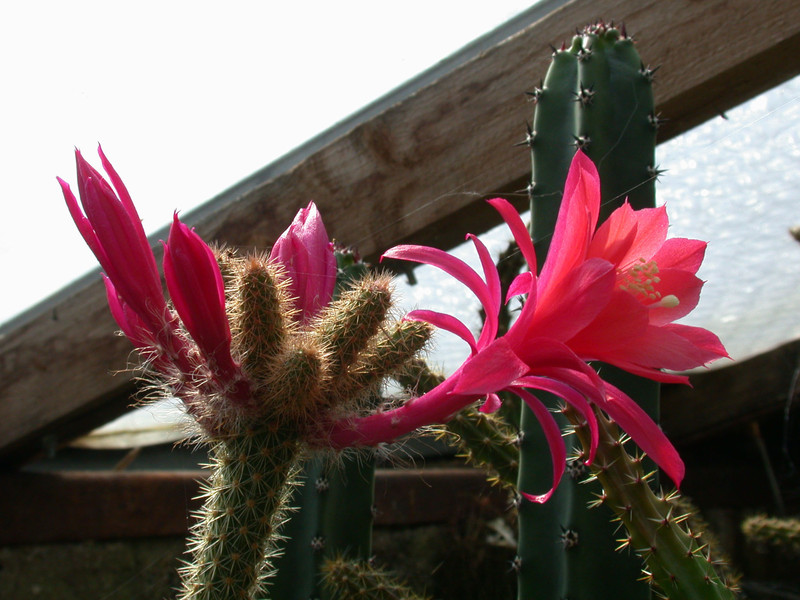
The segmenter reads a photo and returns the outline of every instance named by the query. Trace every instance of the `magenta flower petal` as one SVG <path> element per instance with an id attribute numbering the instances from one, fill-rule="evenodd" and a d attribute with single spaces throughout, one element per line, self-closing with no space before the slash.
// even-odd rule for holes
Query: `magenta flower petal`
<path id="1" fill-rule="evenodd" d="M 529 294 L 532 288 L 535 288 L 535 278 L 532 272 L 526 271 L 515 277 L 509 287 L 506 299 L 506 304 L 512 298 L 518 295 Z M 530 301 L 526 299 L 526 303 Z"/>
<path id="2" fill-rule="evenodd" d="M 405 320 L 423 321 L 456 335 L 468 343 L 474 355 L 478 350 L 474 337 L 468 327 L 462 322 L 453 316 L 435 311 L 425 310 L 414 310 L 407 314 Z"/>
<path id="3" fill-rule="evenodd" d="M 569 278 L 562 281 L 556 299 L 553 293 L 541 294 L 535 308 L 527 310 L 527 303 L 507 334 L 514 344 L 524 345 L 524 339 L 532 337 L 544 337 L 561 340 L 568 340 L 592 322 L 603 309 L 611 297 L 615 280 L 615 274 L 612 265 L 600 259 L 591 259 L 576 267 Z"/>
<path id="4" fill-rule="evenodd" d="M 497 412 L 502 405 L 502 401 L 498 395 L 494 393 L 487 394 L 485 402 L 479 407 L 478 411 L 487 414 L 491 414 Z"/>
<path id="5" fill-rule="evenodd" d="M 481 396 L 504 389 L 529 371 L 529 366 L 517 356 L 505 339 L 500 337 L 465 363 L 460 371 L 453 390 L 455 394 Z"/>
<path id="6" fill-rule="evenodd" d="M 685 473 L 685 466 L 677 451 L 660 429 L 645 412 L 642 408 L 620 390 L 607 383 L 608 395 L 605 404 L 600 407 L 608 414 L 667 475 L 679 488 Z"/>
<path id="7" fill-rule="evenodd" d="M 463 261 L 439 249 L 413 245 L 399 245 L 387 250 L 381 258 L 390 258 L 418 262 L 436 267 L 444 271 L 469 288 L 476 296 L 480 302 L 487 316 L 492 315 L 496 318 L 500 306 L 499 299 L 495 303 L 495 298 L 487 285 L 475 271 Z"/>
<path id="8" fill-rule="evenodd" d="M 627 293 L 616 291 L 610 298 L 606 305 L 591 323 L 584 323 L 582 328 L 569 338 L 568 345 L 576 354 L 587 360 L 605 360 L 610 350 L 618 347 L 627 352 L 632 339 L 640 339 L 644 335 L 648 328 L 649 321 L 647 309 L 641 305 L 639 301 Z"/>
<path id="9" fill-rule="evenodd" d="M 665 207 L 635 210 L 626 202 L 612 213 L 593 236 L 586 257 L 602 257 L 623 268 L 641 257 L 651 258 L 665 242 L 669 223 Z M 625 240 L 624 244 L 620 245 L 619 240 Z"/>
<path id="10" fill-rule="evenodd" d="M 585 260 L 587 250 L 599 216 L 600 198 L 600 181 L 596 167 L 586 155 L 578 151 L 572 161 L 565 185 L 565 189 L 547 259 L 543 265 L 539 284 L 546 287 L 558 284 L 559 279 L 565 276 L 575 267 Z"/>
<path id="11" fill-rule="evenodd" d="M 113 189 L 95 169 L 84 160 L 80 152 L 75 150 L 81 201 L 80 205 L 66 182 L 58 178 L 70 213 L 84 239 L 113 283 L 119 297 L 134 310 L 153 332 L 162 329 L 168 312 L 162 291 L 160 278 L 152 251 L 142 228 L 140 220 L 125 189 L 123 199 L 118 198 Z M 110 163 L 103 157 L 104 164 L 110 167 Z M 118 175 L 114 171 L 113 178 L 118 181 Z M 124 190 L 120 181 L 118 187 Z"/>
<path id="12" fill-rule="evenodd" d="M 105 286 L 107 299 L 112 316 L 126 337 L 133 343 L 136 348 L 144 348 L 152 345 L 153 341 L 146 336 L 147 327 L 141 320 L 135 312 L 131 310 L 119 297 L 113 284 L 107 276 L 103 274 L 102 278 Z"/>
<path id="13" fill-rule="evenodd" d="M 506 200 L 502 198 L 495 198 L 487 201 L 494 208 L 499 212 L 501 216 L 508 226 L 523 256 L 526 260 L 530 272 L 537 273 L 537 262 L 535 250 L 528 230 L 515 208 Z"/>
<path id="14" fill-rule="evenodd" d="M 137 211 L 129 193 L 125 185 L 115 169 L 105 155 L 100 145 L 98 145 L 98 153 L 101 159 L 101 163 L 109 178 L 122 204 L 130 216 L 132 221 L 136 224 L 138 223 L 141 234 L 144 235 L 144 231 Z"/>
<path id="15" fill-rule="evenodd" d="M 656 326 L 667 325 L 680 318 L 689 314 L 698 304 L 703 283 L 704 282 L 688 271 L 677 269 L 661 269 L 659 273 L 660 281 L 657 288 L 661 297 L 647 305 L 650 323 Z M 673 302 L 673 297 L 677 302 Z"/>
<path id="16" fill-rule="evenodd" d="M 672 238 L 665 241 L 664 245 L 653 255 L 652 259 L 663 269 L 680 269 L 695 274 L 701 265 L 705 255 L 707 243 L 699 240 L 680 238 Z"/>
<path id="17" fill-rule="evenodd" d="M 724 349 L 716 336 L 701 328 L 671 324 L 658 327 L 649 326 L 636 348 L 620 346 L 610 349 L 599 358 L 612 364 L 629 357 L 637 364 L 654 369 L 667 369 L 675 371 L 683 371 L 698 367 L 725 356 Z"/>
<path id="18" fill-rule="evenodd" d="M 566 383 L 561 381 L 544 377 L 522 377 L 515 382 L 515 392 L 519 386 L 546 391 L 561 398 L 578 411 L 584 419 L 589 427 L 591 444 L 586 464 L 591 464 L 594 459 L 595 453 L 599 440 L 599 430 L 597 420 L 591 407 L 585 396 Z M 565 376 L 563 381 L 572 381 L 572 376 Z"/>
<path id="19" fill-rule="evenodd" d="M 542 427 L 546 439 L 550 448 L 553 474 L 553 485 L 545 494 L 533 495 L 520 489 L 521 494 L 530 501 L 537 503 L 544 503 L 551 497 L 558 485 L 564 472 L 566 463 L 566 450 L 560 430 L 552 415 L 533 394 L 521 389 L 515 389 L 514 392 L 519 395 L 533 412 Z"/>
<path id="20" fill-rule="evenodd" d="M 501 284 L 498 272 L 487 248 L 476 236 L 469 234 L 466 237 L 472 241 L 476 249 L 480 259 L 491 304 L 494 308 L 493 312 L 485 311 L 485 322 L 478 341 L 478 346 L 481 347 L 485 345 L 495 338 L 498 330 L 498 312 L 502 301 L 501 294 Z"/>
<path id="21" fill-rule="evenodd" d="M 168 289 L 174 305 L 185 326 L 205 356 L 210 359 L 229 376 L 237 369 L 230 354 L 231 335 L 225 308 L 224 284 L 217 262 L 212 250 L 195 232 L 180 221 L 175 213 L 164 255 L 164 270 Z"/>

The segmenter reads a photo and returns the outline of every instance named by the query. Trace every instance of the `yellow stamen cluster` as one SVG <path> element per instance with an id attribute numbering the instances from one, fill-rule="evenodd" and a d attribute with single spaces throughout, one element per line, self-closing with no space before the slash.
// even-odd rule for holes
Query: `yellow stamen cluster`
<path id="1" fill-rule="evenodd" d="M 657 263 L 653 260 L 647 261 L 643 258 L 639 258 L 636 264 L 624 271 L 621 271 L 617 274 L 622 281 L 619 286 L 619 289 L 629 292 L 640 300 L 646 302 L 658 301 L 662 298 L 661 293 L 654 288 L 662 280 L 658 277 L 659 269 Z"/>

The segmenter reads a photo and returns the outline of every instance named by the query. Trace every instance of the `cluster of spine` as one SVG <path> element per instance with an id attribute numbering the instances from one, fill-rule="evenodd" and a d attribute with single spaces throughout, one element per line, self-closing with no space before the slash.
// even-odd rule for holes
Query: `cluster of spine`
<path id="1" fill-rule="evenodd" d="M 772 517 L 765 515 L 755 515 L 745 519 L 742 523 L 741 528 L 743 534 L 748 541 L 758 547 L 779 547 L 783 552 L 790 553 L 796 556 L 800 555 L 800 519 L 793 517 Z"/>
<path id="2" fill-rule="evenodd" d="M 446 424 L 446 437 L 459 451 L 459 455 L 468 462 L 487 471 L 489 483 L 511 489 L 516 489 L 519 464 L 518 434 L 502 419 L 494 415 L 482 413 L 472 406 L 461 412 Z"/>
<path id="3" fill-rule="evenodd" d="M 181 600 L 255 598 L 265 593 L 264 581 L 273 574 L 272 560 L 288 504 L 306 448 L 316 446 L 325 434 L 317 429 L 321 423 L 370 410 L 383 379 L 399 370 L 422 349 L 430 336 L 430 325 L 418 322 L 398 322 L 390 319 L 391 297 L 390 279 L 385 276 L 368 276 L 344 285 L 332 302 L 307 321 L 292 306 L 281 269 L 260 256 L 239 257 L 225 249 L 217 254 L 226 287 L 226 302 L 233 338 L 233 350 L 250 384 L 252 398 L 246 407 L 226 412 L 224 398 L 209 398 L 208 410 L 216 425 L 204 435 L 212 450 L 212 472 L 204 491 L 205 502 L 190 540 L 191 560 L 182 570 Z M 331 519 L 331 524 L 342 526 L 341 520 Z M 313 547 L 306 550 L 313 557 Z"/>
<path id="4" fill-rule="evenodd" d="M 600 432 L 599 447 L 591 469 L 592 475 L 603 487 L 589 507 L 606 506 L 614 512 L 617 521 L 624 525 L 623 536 L 617 540 L 618 550 L 631 549 L 645 561 L 644 579 L 653 586 L 661 597 L 674 599 L 685 598 L 734 600 L 737 589 L 735 580 L 717 574 L 718 564 L 712 556 L 712 548 L 703 538 L 702 532 L 691 528 L 691 513 L 683 512 L 685 504 L 680 502 L 677 492 L 666 494 L 655 494 L 649 484 L 654 475 L 653 471 L 647 472 L 644 466 L 644 457 L 640 455 L 631 456 L 625 449 L 626 440 L 616 425 L 597 409 L 596 411 Z M 584 448 L 588 448 L 590 443 L 589 427 L 573 409 L 564 409 L 564 414 L 573 425 L 576 434 Z M 577 455 L 576 460 L 585 460 L 585 453 Z M 576 544 L 581 543 L 576 536 Z"/>
<path id="5" fill-rule="evenodd" d="M 349 560 L 342 557 L 333 557 L 325 562 L 323 569 L 325 586 L 332 594 L 332 599 L 341 600 L 425 600 L 427 597 L 418 595 L 398 580 L 391 574 L 362 560 Z"/>

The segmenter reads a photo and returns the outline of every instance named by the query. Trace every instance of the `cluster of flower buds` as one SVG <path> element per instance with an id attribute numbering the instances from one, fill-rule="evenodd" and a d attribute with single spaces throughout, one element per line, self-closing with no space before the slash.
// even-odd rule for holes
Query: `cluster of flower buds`
<path id="1" fill-rule="evenodd" d="M 229 248 L 214 250 L 175 215 L 164 249 L 163 269 L 171 304 L 165 298 L 156 261 L 129 193 L 100 149 L 100 157 L 111 184 L 76 151 L 80 203 L 64 180 L 59 179 L 70 212 L 83 237 L 102 265 L 109 305 L 117 324 L 143 356 L 147 367 L 165 384 L 165 393 L 179 397 L 207 437 L 219 439 L 265 423 L 296 428 L 298 439 L 315 434 L 314 424 L 344 418 L 365 409 L 362 403 L 372 397 L 384 378 L 399 370 L 426 344 L 431 332 L 430 325 L 417 321 L 391 321 L 392 289 L 388 275 L 364 277 L 350 283 L 333 298 L 338 275 L 335 251 L 314 203 L 301 210 L 267 255 L 240 256 Z"/>

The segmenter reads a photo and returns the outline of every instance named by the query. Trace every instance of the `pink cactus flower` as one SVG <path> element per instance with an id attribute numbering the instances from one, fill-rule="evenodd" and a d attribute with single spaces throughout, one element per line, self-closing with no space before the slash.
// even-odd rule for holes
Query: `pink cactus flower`
<path id="1" fill-rule="evenodd" d="M 529 273 L 522 277 L 514 291 L 529 291 L 528 300 L 513 331 L 508 333 L 509 343 L 520 349 L 524 361 L 524 339 L 544 334 L 562 341 L 584 360 L 601 360 L 633 373 L 659 381 L 688 382 L 685 376 L 665 373 L 661 369 L 681 371 L 704 365 L 727 354 L 719 339 L 705 329 L 674 324 L 675 320 L 688 314 L 697 304 L 703 282 L 695 276 L 704 256 L 706 242 L 681 238 L 666 239 L 669 222 L 665 207 L 634 211 L 627 203 L 614 211 L 595 233 L 600 205 L 600 183 L 596 167 L 582 152 L 578 152 L 572 163 L 548 257 L 537 281 L 528 282 Z M 535 273 L 536 265 L 529 260 L 530 272 Z M 506 210 L 506 222 L 515 217 Z M 530 290 L 538 294 L 531 303 Z M 499 211 L 498 201 L 492 202 Z"/>
<path id="2" fill-rule="evenodd" d="M 661 369 L 689 369 L 728 355 L 717 337 L 704 329 L 671 323 L 695 307 L 703 283 L 695 277 L 706 245 L 696 240 L 666 239 L 667 218 L 664 208 L 634 211 L 627 204 L 616 211 L 595 233 L 600 203 L 599 178 L 592 162 L 579 151 L 571 166 L 549 256 L 538 278 L 534 245 L 517 211 L 503 198 L 488 201 L 504 218 L 530 268 L 512 283 L 505 302 L 517 295 L 527 295 L 520 315 L 505 335 L 497 338 L 497 317 L 501 302 L 499 276 L 486 248 L 471 234 L 482 265 L 483 278 L 463 262 L 438 249 L 418 246 L 396 246 L 383 256 L 435 265 L 465 284 L 480 300 L 487 317 L 477 341 L 462 322 L 449 315 L 425 310 L 412 311 L 406 318 L 423 320 L 458 335 L 470 345 L 472 355 L 437 388 L 397 408 L 333 426 L 331 437 L 334 444 L 374 444 L 388 441 L 424 425 L 445 421 L 474 401 L 485 396 L 484 411 L 498 408 L 497 391 L 510 390 L 521 397 L 541 422 L 553 455 L 554 487 L 563 473 L 565 452 L 559 430 L 551 416 L 529 390 L 545 390 L 559 396 L 582 413 L 592 432 L 591 462 L 597 441 L 597 425 L 590 402 L 612 417 L 678 486 L 684 476 L 684 465 L 674 447 L 645 412 L 620 390 L 602 381 L 583 361 L 599 359 L 658 381 L 687 381 L 683 376 L 665 373 Z M 553 492 L 537 495 L 523 494 L 532 501 L 545 502 Z"/>
<path id="3" fill-rule="evenodd" d="M 336 281 L 337 267 L 332 244 L 329 238 L 320 214 L 314 202 L 310 202 L 307 207 L 299 210 L 292 223 L 277 240 L 270 253 L 271 260 L 282 265 L 290 281 L 290 289 L 298 314 L 298 321 L 306 323 L 331 301 Z"/>

